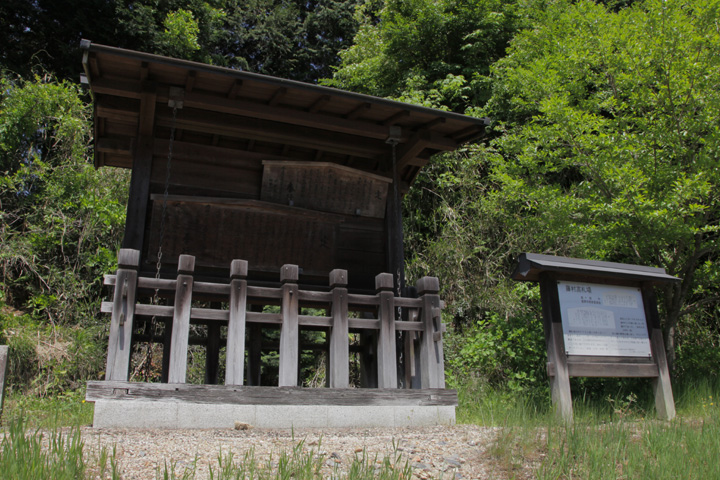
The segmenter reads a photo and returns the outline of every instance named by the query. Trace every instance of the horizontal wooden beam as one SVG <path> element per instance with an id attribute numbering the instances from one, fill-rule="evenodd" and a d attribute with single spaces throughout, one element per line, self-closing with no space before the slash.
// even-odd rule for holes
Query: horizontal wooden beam
<path id="1" fill-rule="evenodd" d="M 311 129 L 299 129 L 291 130 L 281 124 L 245 117 L 216 113 L 185 107 L 174 122 L 170 112 L 157 114 L 157 125 L 169 128 L 174 124 L 177 128 L 209 134 L 217 134 L 235 138 L 250 139 L 278 144 L 283 144 L 315 150 L 319 148 L 329 152 L 345 155 L 351 153 L 357 157 L 371 158 L 386 155 L 388 151 L 386 145 L 378 143 L 372 143 L 365 141 L 360 137 L 338 133 L 320 133 Z"/>
<path id="2" fill-rule="evenodd" d="M 310 111 L 228 97 L 211 95 L 195 92 L 187 92 L 184 98 L 184 107 L 201 109 L 219 113 L 223 113 L 279 122 L 339 133 L 344 133 L 384 141 L 388 136 L 387 126 L 372 121 L 357 119 L 354 114 L 347 118 L 319 113 L 321 104 L 325 103 L 324 97 L 320 97 L 320 103 L 311 107 Z M 97 93 L 128 98 L 139 99 L 142 91 L 142 84 L 138 81 L 97 79 L 92 82 L 93 91 Z M 440 134 L 435 133 L 426 139 L 428 148 L 439 150 L 455 149 L 458 143 Z M 159 87 L 157 101 L 166 105 L 170 98 L 168 87 Z M 401 143 L 407 142 L 411 137 L 404 131 L 400 139 Z M 362 104 L 355 110 L 358 112 L 367 111 L 369 104 Z M 397 115 L 405 116 L 404 111 Z"/>
<path id="3" fill-rule="evenodd" d="M 386 126 L 376 124 L 372 122 L 318 113 L 323 105 L 331 100 L 322 97 L 311 107 L 310 111 L 295 109 L 271 104 L 259 103 L 241 99 L 231 99 L 200 93 L 185 94 L 184 106 L 217 112 L 285 123 L 300 126 L 315 128 L 340 133 L 350 134 L 384 141 L 388 135 L 388 130 Z M 158 101 L 162 102 L 166 101 L 164 90 L 160 94 Z"/>
<path id="4" fill-rule="evenodd" d="M 612 377 L 635 378 L 653 378 L 658 377 L 658 368 L 656 364 L 628 363 L 601 363 L 597 362 L 583 363 L 567 363 L 569 377 Z M 548 376 L 553 378 L 556 374 L 555 364 L 549 362 L 547 365 Z"/>
<path id="5" fill-rule="evenodd" d="M 458 404 L 457 391 L 442 389 L 374 389 L 275 387 L 254 387 L 242 386 L 147 383 L 112 381 L 89 381 L 87 385 L 86 400 L 93 402 L 101 400 L 146 401 L 161 401 L 211 404 L 260 405 L 325 405 L 348 406 L 443 406 L 454 406 Z"/>

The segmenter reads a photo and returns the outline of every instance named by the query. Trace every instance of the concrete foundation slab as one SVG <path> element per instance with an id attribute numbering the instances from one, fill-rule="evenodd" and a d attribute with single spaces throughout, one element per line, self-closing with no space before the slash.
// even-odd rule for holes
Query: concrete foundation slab
<path id="1" fill-rule="evenodd" d="M 421 406 L 406 407 L 398 406 L 336 406 L 314 405 L 244 405 L 193 403 L 129 401 L 115 400 L 100 400 L 95 402 L 95 412 L 93 426 L 97 428 L 149 428 L 182 429 L 233 428 L 236 422 L 246 423 L 258 428 L 282 429 L 289 428 L 353 428 L 451 425 L 455 423 L 455 407 Z M 444 409 L 443 414 L 439 415 L 439 409 Z"/>
<path id="2" fill-rule="evenodd" d="M 249 387 L 206 385 L 156 384 L 109 381 L 88 383 L 86 399 L 95 403 L 94 426 L 98 428 L 157 428 L 180 429 L 234 428 L 236 422 L 260 428 L 330 428 L 393 427 L 451 425 L 455 423 L 456 391 L 440 389 L 413 390 L 395 389 L 312 389 L 296 387 Z"/>

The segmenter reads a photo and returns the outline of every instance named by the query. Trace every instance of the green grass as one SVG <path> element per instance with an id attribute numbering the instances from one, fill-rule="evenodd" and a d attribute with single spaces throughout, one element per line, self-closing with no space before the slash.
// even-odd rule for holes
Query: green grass
<path id="1" fill-rule="evenodd" d="M 3 478 L 10 480 L 35 480 L 39 479 L 68 480 L 119 478 L 113 456 L 103 449 L 95 456 L 86 455 L 79 429 L 73 427 L 68 431 L 56 430 L 45 432 L 38 430 L 28 431 L 28 425 L 22 416 L 16 416 L 6 427 L 0 447 L 0 471 Z"/>
<path id="2" fill-rule="evenodd" d="M 213 480 L 284 480 L 288 479 L 299 480 L 315 480 L 323 477 L 322 470 L 327 457 L 313 449 L 306 451 L 304 440 L 300 440 L 290 451 L 282 451 L 276 456 L 263 461 L 256 458 L 253 449 L 248 450 L 238 462 L 231 453 L 218 453 L 217 464 L 209 468 L 208 479 Z M 402 462 L 399 456 L 395 458 L 387 456 L 380 460 L 376 457 L 369 457 L 364 450 L 360 455 L 355 456 L 345 472 L 341 471 L 336 467 L 332 472 L 332 478 L 338 480 L 390 480 L 411 479 L 413 470 L 407 462 Z M 156 474 L 156 478 L 164 480 L 195 480 L 195 464 L 191 465 L 181 471 L 177 470 L 174 464 L 169 464 Z"/>
<path id="3" fill-rule="evenodd" d="M 541 396 L 531 397 L 475 384 L 459 388 L 458 422 L 500 427 L 488 450 L 497 478 L 581 479 L 644 479 L 717 478 L 717 460 L 720 456 L 720 385 L 701 382 L 677 386 L 675 390 L 677 418 L 669 422 L 656 419 L 652 399 L 620 390 L 613 396 L 590 399 L 576 396 L 574 406 L 575 422 L 567 425 L 555 419 L 549 400 Z M 0 455 L 0 470 L 3 478 L 117 478 L 115 456 L 103 449 L 95 458 L 85 452 L 77 426 L 89 424 L 93 406 L 83 403 L 79 392 L 59 398 L 38 400 L 11 396 L 5 407 L 5 434 Z M 265 460 L 258 459 L 252 450 L 237 459 L 230 453 L 219 452 L 216 463 L 210 469 L 209 479 L 316 479 L 327 458 L 314 449 L 307 450 L 302 440 L 290 449 Z M 413 474 L 410 467 L 392 456 L 379 459 L 368 457 L 364 452 L 355 457 L 344 472 L 334 470 L 333 479 L 408 479 Z M 172 480 L 197 478 L 195 464 L 181 468 L 170 462 L 157 472 L 157 478 Z M 70 430 L 57 430 L 70 425 Z M 45 434 L 37 428 L 49 429 Z"/>
<path id="4" fill-rule="evenodd" d="M 697 383 L 677 387 L 676 392 L 678 417 L 672 421 L 663 421 L 656 418 L 652 404 L 629 393 L 624 393 L 602 400 L 574 400 L 575 421 L 569 426 L 555 419 L 548 408 L 526 425 L 521 425 L 532 407 L 521 401 L 503 401 L 503 392 L 492 394 L 483 402 L 494 409 L 495 416 L 485 416 L 496 425 L 502 426 L 489 450 L 495 468 L 502 478 L 570 479 L 644 479 L 719 478 L 717 460 L 720 456 L 720 409 L 717 402 L 719 388 L 708 383 Z"/>
<path id="5" fill-rule="evenodd" d="M 94 408 L 93 404 L 84 401 L 85 393 L 83 389 L 54 397 L 39 398 L 34 396 L 29 396 L 18 393 L 12 393 L 5 399 L 2 420 L 2 426 L 6 426 L 22 417 L 22 420 L 28 428 L 55 429 L 65 427 L 78 427 L 92 424 Z"/>

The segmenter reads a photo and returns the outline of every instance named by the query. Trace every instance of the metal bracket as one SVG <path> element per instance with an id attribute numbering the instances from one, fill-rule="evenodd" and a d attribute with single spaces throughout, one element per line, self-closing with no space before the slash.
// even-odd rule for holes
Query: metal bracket
<path id="1" fill-rule="evenodd" d="M 171 108 L 183 109 L 185 89 L 178 87 L 169 87 L 169 95 L 168 106 Z"/>
<path id="2" fill-rule="evenodd" d="M 388 136 L 385 143 L 392 145 L 396 145 L 400 143 L 401 138 L 402 134 L 402 127 L 395 125 L 389 126 L 389 131 Z"/>

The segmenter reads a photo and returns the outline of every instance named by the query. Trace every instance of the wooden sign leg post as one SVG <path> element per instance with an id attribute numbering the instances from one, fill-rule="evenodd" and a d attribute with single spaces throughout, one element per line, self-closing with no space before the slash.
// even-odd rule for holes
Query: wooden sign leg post
<path id="1" fill-rule="evenodd" d="M 8 359 L 8 345 L 0 345 L 0 417 L 1 417 L 3 409 L 4 389 L 5 385 L 5 381 L 7 369 Z"/>
<path id="2" fill-rule="evenodd" d="M 649 330 L 652 353 L 657 363 L 658 369 L 658 377 L 652 379 L 657 414 L 660 419 L 672 420 L 676 414 L 673 395 L 670 381 L 670 377 L 657 308 L 657 302 L 654 290 L 650 285 L 644 284 L 642 290 L 643 298 Z"/>
<path id="3" fill-rule="evenodd" d="M 573 422 L 573 411 L 566 351 L 565 353 L 559 298 L 556 281 L 545 274 L 541 274 L 540 283 L 547 351 L 549 380 L 551 385 L 551 395 L 558 417 L 567 422 Z"/>

